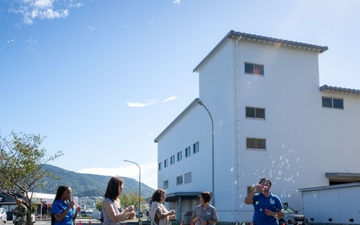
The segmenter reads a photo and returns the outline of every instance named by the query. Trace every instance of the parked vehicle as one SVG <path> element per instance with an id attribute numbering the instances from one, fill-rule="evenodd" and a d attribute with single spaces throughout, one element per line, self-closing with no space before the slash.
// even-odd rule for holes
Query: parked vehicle
<path id="1" fill-rule="evenodd" d="M 2 223 L 6 223 L 7 219 L 7 214 L 5 209 L 4 208 L 0 208 L 0 222 Z"/>
<path id="2" fill-rule="evenodd" d="M 307 224 L 307 222 L 306 218 L 303 214 L 299 214 L 297 211 L 290 207 L 289 207 L 287 203 L 285 203 L 283 204 L 284 208 L 284 214 L 285 212 L 284 218 L 280 218 L 279 220 L 279 224 L 282 225 L 303 225 Z"/>

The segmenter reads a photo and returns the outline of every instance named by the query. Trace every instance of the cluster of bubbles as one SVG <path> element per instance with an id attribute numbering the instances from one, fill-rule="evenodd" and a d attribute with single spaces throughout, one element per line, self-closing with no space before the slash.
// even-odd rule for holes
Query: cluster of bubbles
<path id="1" fill-rule="evenodd" d="M 296 179 L 300 176 L 302 167 L 300 158 L 296 156 L 295 150 L 291 149 L 286 150 L 285 145 L 281 145 L 281 153 L 276 159 L 272 155 L 270 158 L 270 163 L 263 166 L 265 167 L 252 172 L 248 172 L 246 175 L 242 170 L 238 179 L 233 182 L 234 185 L 243 185 L 241 181 L 245 175 L 260 179 L 263 177 L 268 177 L 272 182 L 272 187 L 276 187 L 276 193 L 275 194 L 279 196 L 282 201 L 286 201 L 287 198 L 290 198 L 292 193 L 298 192 L 298 188 L 295 188 Z M 243 202 L 245 197 L 240 193 L 239 198 L 240 208 L 244 206 Z M 231 168 L 230 171 L 233 172 L 235 168 Z M 252 188 L 254 188 L 256 184 L 252 184 Z M 241 188 L 246 188 L 245 186 Z"/>

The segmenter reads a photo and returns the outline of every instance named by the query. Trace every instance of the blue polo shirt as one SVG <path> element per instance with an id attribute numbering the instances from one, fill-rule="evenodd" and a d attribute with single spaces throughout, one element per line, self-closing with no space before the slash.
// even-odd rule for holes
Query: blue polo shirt
<path id="1" fill-rule="evenodd" d="M 60 214 L 66 210 L 70 204 L 70 202 L 68 201 L 64 201 L 60 199 L 53 202 L 51 210 L 52 214 Z M 75 213 L 75 209 L 71 207 L 65 217 L 62 221 L 56 221 L 55 219 L 55 224 L 53 225 L 73 225 L 73 218 Z"/>
<path id="2" fill-rule="evenodd" d="M 265 209 L 272 210 L 270 211 L 276 212 L 283 209 L 282 203 L 278 197 L 278 196 L 274 195 L 270 193 L 269 197 L 264 196 L 261 192 L 258 194 L 254 195 L 253 200 L 254 211 L 253 222 L 256 225 L 278 225 L 278 219 L 272 216 L 267 216 L 265 213 Z"/>

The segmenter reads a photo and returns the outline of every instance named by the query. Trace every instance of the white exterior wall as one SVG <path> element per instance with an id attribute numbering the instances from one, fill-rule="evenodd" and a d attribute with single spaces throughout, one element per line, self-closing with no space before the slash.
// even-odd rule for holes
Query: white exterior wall
<path id="1" fill-rule="evenodd" d="M 210 111 L 214 120 L 215 154 L 215 205 L 221 221 L 251 221 L 254 208 L 243 203 L 247 193 L 247 187 L 257 183 L 260 177 L 269 177 L 273 184 L 272 191 L 293 208 L 301 212 L 301 196 L 297 189 L 312 186 L 323 186 L 329 184 L 325 172 L 341 172 L 360 173 L 357 163 L 360 158 L 357 150 L 360 145 L 360 119 L 360 96 L 341 93 L 319 91 L 318 53 L 307 51 L 252 43 L 240 41 L 237 50 L 235 40 L 227 40 L 200 69 L 199 77 L 200 99 Z M 164 180 L 169 179 L 168 193 L 184 191 L 211 191 L 211 121 L 205 109 L 198 105 L 190 110 L 180 121 L 163 135 L 158 142 L 159 162 L 181 151 L 199 141 L 200 145 L 200 152 L 186 159 L 183 154 L 183 160 L 158 172 L 159 187 L 162 188 Z M 266 151 L 246 150 L 246 137 L 266 138 Z M 322 96 L 344 98 L 344 110 L 326 108 L 322 107 Z M 265 108 L 266 120 L 245 119 L 245 106 Z M 263 64 L 265 68 L 265 76 L 248 75 L 244 73 L 244 62 Z M 192 171 L 192 183 L 176 186 L 176 176 Z M 188 211 L 184 207 L 194 207 L 194 201 L 182 204 L 183 211 Z"/>
<path id="2" fill-rule="evenodd" d="M 319 90 L 318 63 L 317 53 L 286 48 L 276 48 L 272 46 L 255 44 L 241 43 L 241 53 L 240 62 L 241 68 L 239 77 L 240 127 L 239 143 L 240 155 L 239 174 L 240 192 L 243 197 L 239 199 L 239 205 L 242 209 L 241 220 L 250 221 L 252 217 L 252 206 L 242 206 L 244 198 L 247 194 L 247 187 L 254 184 L 262 177 L 268 177 L 272 182 L 272 192 L 280 197 L 282 201 L 287 202 L 295 209 L 300 209 L 301 198 L 297 190 L 308 183 L 313 183 L 317 185 L 327 185 L 324 173 L 314 173 L 314 168 L 305 165 L 313 165 L 307 157 L 317 151 L 313 146 L 318 142 L 313 127 L 319 118 L 321 107 L 321 99 Z M 266 120 L 245 119 L 245 106 L 265 108 Z M 246 150 L 246 137 L 266 139 L 266 151 Z M 244 62 L 263 64 L 265 69 L 264 76 L 249 75 L 244 73 Z"/>
<path id="3" fill-rule="evenodd" d="M 168 180 L 169 184 L 168 188 L 164 190 L 168 193 L 183 192 L 194 192 L 211 191 L 211 125 L 209 117 L 198 104 L 190 109 L 186 115 L 181 119 L 181 123 L 175 123 L 173 127 L 161 137 L 158 143 L 158 162 L 162 162 L 162 169 L 158 173 L 158 187 L 164 189 L 163 185 L 165 180 Z M 174 208 L 177 213 L 177 218 L 184 219 L 184 214 L 189 211 L 192 211 L 198 202 L 184 200 L 181 204 L 181 209 L 179 209 L 177 203 L 165 203 L 167 209 Z M 191 182 L 180 185 L 176 184 L 176 177 L 191 172 Z M 168 159 L 170 165 L 170 157 L 175 154 L 175 164 L 171 165 L 164 169 L 164 160 Z M 193 151 L 193 144 L 199 141 L 199 152 L 194 154 Z M 191 147 L 191 156 L 186 158 L 185 155 L 185 150 L 187 147 Z M 182 160 L 177 162 L 177 153 L 182 150 Z"/>
<path id="4" fill-rule="evenodd" d="M 347 224 L 360 224 L 359 204 L 360 198 L 359 194 L 360 188 L 359 184 L 352 186 L 346 186 L 335 188 L 324 187 L 316 190 L 308 191 L 303 192 L 302 196 L 303 202 L 304 213 L 309 222 L 316 223 L 324 223 Z"/>
<path id="5" fill-rule="evenodd" d="M 213 117 L 214 123 L 214 140 L 215 163 L 214 167 L 215 171 L 215 190 L 214 194 L 215 202 L 215 206 L 219 212 L 219 216 L 226 221 L 235 221 L 238 216 L 238 206 L 237 171 L 236 167 L 237 163 L 237 153 L 234 144 L 236 144 L 236 123 L 234 123 L 236 116 L 234 109 L 236 88 L 236 66 L 234 57 L 235 53 L 234 43 L 227 41 L 201 70 L 199 76 L 200 94 L 200 98 L 208 108 Z"/>
<path id="6" fill-rule="evenodd" d="M 202 110 L 200 106 L 196 106 L 182 119 L 181 123 L 176 123 L 168 133 L 158 142 L 158 162 L 162 162 L 163 167 L 158 173 L 158 187 L 163 189 L 163 184 L 165 180 L 169 180 L 169 187 L 165 190 L 169 193 L 178 192 L 210 190 L 211 188 L 211 183 L 205 182 L 211 179 L 211 167 L 203 162 L 209 162 L 211 159 L 211 154 L 209 154 L 211 149 L 211 142 L 201 141 L 207 138 L 203 136 L 209 135 L 211 138 L 211 125 L 208 124 L 207 117 L 202 118 L 199 111 Z M 192 172 L 192 181 L 189 185 L 185 184 L 177 186 L 176 181 L 176 176 L 187 174 L 185 173 Z M 170 157 L 175 154 L 175 164 L 171 165 L 164 169 L 164 160 L 168 159 L 170 165 Z M 199 141 L 200 152 L 195 154 L 193 152 L 193 144 Z M 185 150 L 187 147 L 191 147 L 191 156 L 185 159 Z M 182 150 L 182 159 L 179 163 L 177 160 L 177 153 Z M 203 173 L 209 169 L 210 173 Z M 208 129 L 208 132 L 204 132 L 203 129 Z M 194 182 L 198 185 L 193 186 Z"/>

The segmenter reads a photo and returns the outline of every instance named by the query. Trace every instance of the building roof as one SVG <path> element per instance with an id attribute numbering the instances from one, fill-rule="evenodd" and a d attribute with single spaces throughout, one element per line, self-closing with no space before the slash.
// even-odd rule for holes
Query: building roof
<path id="1" fill-rule="evenodd" d="M 197 105 L 200 100 L 198 99 L 200 98 L 196 98 L 173 120 L 155 139 L 155 140 L 153 141 L 157 143 L 158 141 L 162 136 L 165 133 L 172 127 L 192 108 L 196 105 Z"/>
<path id="2" fill-rule="evenodd" d="M 304 43 L 280 39 L 257 35 L 239 32 L 238 32 L 231 30 L 210 52 L 193 70 L 193 72 L 198 72 L 198 71 L 207 60 L 211 57 L 214 52 L 216 52 L 219 47 L 229 38 L 239 39 L 254 42 L 271 45 L 277 46 L 277 47 L 281 46 L 299 49 L 321 53 L 329 49 L 328 48 L 327 46 L 321 46 Z"/>
<path id="3" fill-rule="evenodd" d="M 182 200 L 189 199 L 194 199 L 198 197 L 202 191 L 193 191 L 191 192 L 181 192 L 167 193 L 166 196 L 166 201 L 169 202 L 176 202 L 180 197 Z"/>
<path id="4" fill-rule="evenodd" d="M 350 183 L 334 185 L 326 186 L 311 187 L 307 188 L 303 188 L 299 189 L 299 191 L 304 192 L 320 190 L 330 189 L 334 189 L 350 187 L 355 187 L 360 186 L 360 183 L 358 182 L 356 183 Z"/>
<path id="5" fill-rule="evenodd" d="M 344 93 L 355 94 L 360 95 L 360 90 L 358 89 L 354 89 L 338 87 L 332 86 L 324 85 L 320 87 L 320 91 L 327 92 L 339 92 Z"/>

